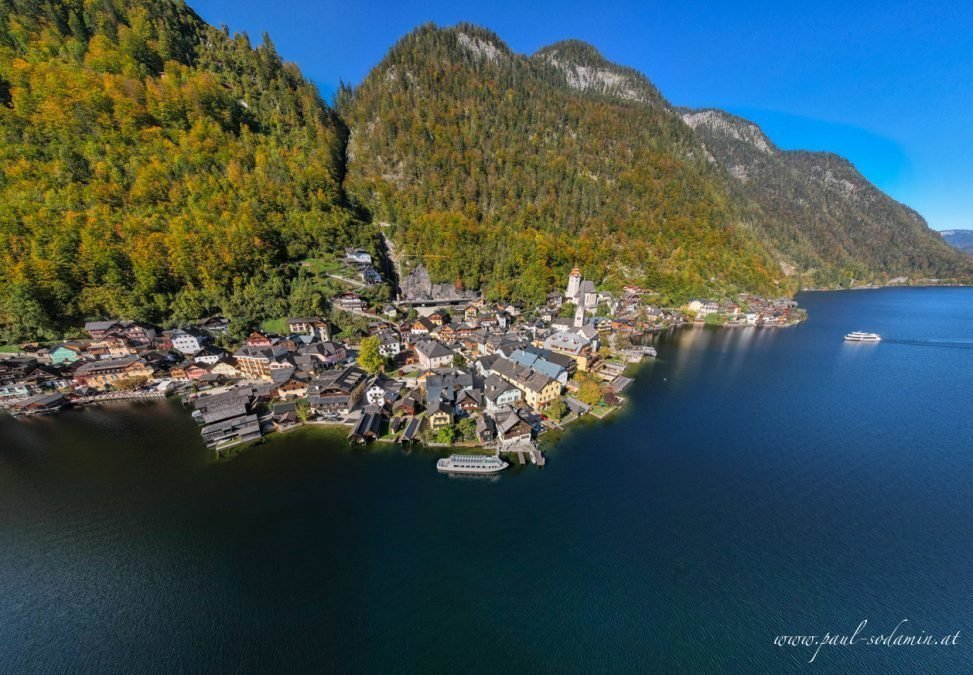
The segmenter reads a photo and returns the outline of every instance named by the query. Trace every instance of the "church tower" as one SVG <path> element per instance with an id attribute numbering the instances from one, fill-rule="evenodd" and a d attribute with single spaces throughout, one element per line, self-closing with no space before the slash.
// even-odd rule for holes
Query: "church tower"
<path id="1" fill-rule="evenodd" d="M 579 294 L 582 277 L 580 270 L 576 267 L 571 272 L 568 281 L 566 293 L 566 299 L 577 303 L 577 297 Z"/>
<path id="2" fill-rule="evenodd" d="M 583 303 L 578 303 L 576 307 L 575 315 L 574 320 L 574 327 L 579 328 L 584 325 L 585 317 L 585 309 Z"/>

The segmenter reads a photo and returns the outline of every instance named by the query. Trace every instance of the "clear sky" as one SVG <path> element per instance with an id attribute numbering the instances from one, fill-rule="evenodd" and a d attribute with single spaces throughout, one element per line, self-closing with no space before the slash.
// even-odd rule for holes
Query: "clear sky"
<path id="1" fill-rule="evenodd" d="M 834 151 L 847 157 L 875 184 L 923 214 L 935 229 L 973 228 L 973 2 L 838 0 L 759 2 L 748 0 L 718 3 L 651 0 L 642 2 L 463 0 L 394 1 L 328 0 L 188 0 L 197 12 L 211 23 L 247 32 L 256 39 L 267 30 L 284 58 L 296 62 L 328 97 L 340 78 L 357 85 L 397 39 L 416 26 L 431 21 L 444 26 L 467 20 L 494 30 L 514 51 L 527 54 L 555 41 L 574 37 L 593 43 L 608 59 L 643 71 L 673 104 L 697 107 L 719 107 L 756 121 L 780 147 Z"/>

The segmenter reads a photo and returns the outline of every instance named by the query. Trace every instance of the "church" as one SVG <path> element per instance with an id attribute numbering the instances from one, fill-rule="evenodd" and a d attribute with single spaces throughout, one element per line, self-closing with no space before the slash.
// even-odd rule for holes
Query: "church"
<path id="1" fill-rule="evenodd" d="M 583 279 L 580 269 L 575 267 L 569 275 L 567 288 L 565 294 L 565 301 L 575 304 L 576 309 L 574 321 L 574 327 L 580 327 L 584 325 L 586 313 L 592 314 L 596 311 L 598 302 L 598 294 L 592 281 Z"/>

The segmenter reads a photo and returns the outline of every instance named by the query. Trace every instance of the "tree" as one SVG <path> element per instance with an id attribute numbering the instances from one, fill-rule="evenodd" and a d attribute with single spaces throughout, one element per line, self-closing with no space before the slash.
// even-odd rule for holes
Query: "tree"
<path id="1" fill-rule="evenodd" d="M 385 360 L 379 351 L 381 343 L 377 336 L 369 336 L 362 340 L 359 347 L 358 363 L 367 373 L 372 374 L 376 373 L 382 370 L 385 364 Z"/>
<path id="2" fill-rule="evenodd" d="M 440 429 L 435 436 L 436 442 L 444 444 L 451 444 L 455 441 L 457 432 L 455 427 L 450 425 Z"/>
<path id="3" fill-rule="evenodd" d="M 602 393 L 600 385 L 593 379 L 586 378 L 580 385 L 577 396 L 579 400 L 588 405 L 596 405 L 602 400 Z"/>
<path id="4" fill-rule="evenodd" d="M 311 417 L 312 409 L 308 400 L 303 398 L 296 401 L 296 415 L 298 420 L 302 423 L 306 423 Z"/>
<path id="5" fill-rule="evenodd" d="M 453 355 L 452 363 L 453 367 L 458 368 L 463 368 L 466 364 L 466 360 L 464 356 L 458 352 Z"/>
<path id="6" fill-rule="evenodd" d="M 567 407 L 562 399 L 558 398 L 551 402 L 544 411 L 547 416 L 555 421 L 559 421 L 567 412 Z"/>
<path id="7" fill-rule="evenodd" d="M 456 429 L 459 435 L 466 441 L 475 441 L 477 437 L 476 421 L 470 417 L 465 417 L 456 424 Z"/>

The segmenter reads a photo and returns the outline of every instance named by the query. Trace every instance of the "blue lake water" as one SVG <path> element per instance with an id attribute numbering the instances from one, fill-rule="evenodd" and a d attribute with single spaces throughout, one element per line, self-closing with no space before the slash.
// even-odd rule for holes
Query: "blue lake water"
<path id="1" fill-rule="evenodd" d="M 0 672 L 104 671 L 579 672 L 971 672 L 973 658 L 973 289 L 893 289 L 800 295 L 810 321 L 789 329 L 686 329 L 658 338 L 659 359 L 642 370 L 626 413 L 606 423 L 580 426 L 549 451 L 546 468 L 518 467 L 493 480 L 454 480 L 436 473 L 433 455 L 390 448 L 349 449 L 338 434 L 316 430 L 279 437 L 228 462 L 213 463 L 187 413 L 177 404 L 118 405 L 25 421 L 0 418 Z M 825 646 L 811 665 L 812 649 L 774 646 L 776 635 L 850 633 L 865 619 L 864 636 L 890 632 L 905 618 L 900 634 L 960 634 L 956 646 Z M 878 345 L 842 343 L 844 332 L 876 331 L 890 339 Z"/>

